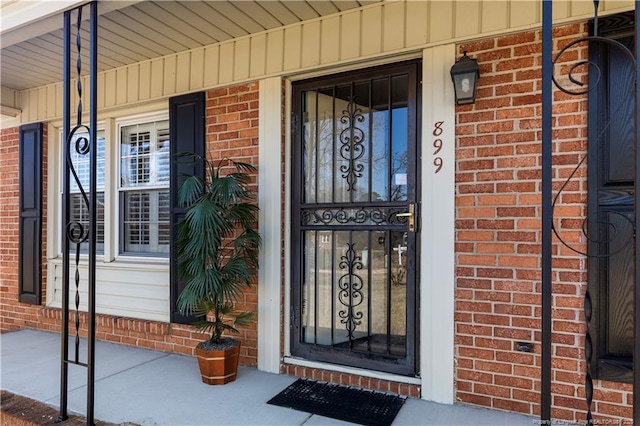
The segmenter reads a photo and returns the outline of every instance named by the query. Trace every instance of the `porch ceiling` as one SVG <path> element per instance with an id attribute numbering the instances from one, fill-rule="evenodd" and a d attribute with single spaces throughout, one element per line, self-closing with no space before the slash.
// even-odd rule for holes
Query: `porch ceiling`
<path id="1" fill-rule="evenodd" d="M 98 68 L 99 72 L 244 36 L 344 11 L 383 0 L 268 0 L 162 1 L 100 1 L 98 25 Z M 9 25 L 4 16 L 0 33 L 0 83 L 2 87 L 20 91 L 62 81 L 63 13 L 55 13 L 48 17 L 19 26 Z M 14 0 L 3 0 L 0 4 L 0 14 L 7 14 L 18 1 Z M 84 45 L 88 47 L 89 39 L 86 22 L 81 33 Z M 88 65 L 87 47 L 82 62 Z M 88 8 L 83 14 L 83 18 L 88 17 Z M 75 34 L 72 29 L 74 43 L 72 54 L 75 47 Z M 75 16 L 72 20 L 75 26 Z"/>

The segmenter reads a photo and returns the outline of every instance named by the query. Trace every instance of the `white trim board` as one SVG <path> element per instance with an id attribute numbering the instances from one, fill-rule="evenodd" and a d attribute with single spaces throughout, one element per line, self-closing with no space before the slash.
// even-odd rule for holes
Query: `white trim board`
<path id="1" fill-rule="evenodd" d="M 422 386 L 420 395 L 423 399 L 450 404 L 455 403 L 454 370 L 454 327 L 455 253 L 454 248 L 455 226 L 455 112 L 453 88 L 449 72 L 451 66 L 455 61 L 455 44 L 450 44 L 423 50 L 422 123 L 422 152 L 421 237 L 420 269 L 421 273 L 420 304 L 420 350 Z M 434 157 L 434 139 L 442 140 L 442 148 Z M 435 156 L 441 159 L 442 167 L 437 173 L 434 165 Z"/>
<path id="2" fill-rule="evenodd" d="M 281 296 L 281 244 L 281 235 L 282 231 L 281 214 L 282 207 L 281 200 L 282 177 L 281 168 L 282 132 L 282 78 L 274 77 L 259 81 L 259 166 L 258 177 L 259 231 L 263 240 L 263 245 L 260 253 L 258 283 L 258 369 L 266 372 L 279 373 L 280 364 Z"/>

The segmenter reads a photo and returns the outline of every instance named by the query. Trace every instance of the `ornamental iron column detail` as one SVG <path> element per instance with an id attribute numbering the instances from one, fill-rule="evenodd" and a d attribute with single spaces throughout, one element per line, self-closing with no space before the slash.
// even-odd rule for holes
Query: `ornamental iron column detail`
<path id="1" fill-rule="evenodd" d="M 598 0 L 594 0 L 593 35 L 577 39 L 566 45 L 554 57 L 552 38 L 552 1 L 543 1 L 542 10 L 542 275 L 542 351 L 541 380 L 541 424 L 551 424 L 552 328 L 552 238 L 556 237 L 559 242 L 569 249 L 588 258 L 603 258 L 612 256 L 635 242 L 634 307 L 633 388 L 634 393 L 633 412 L 634 424 L 640 424 L 640 398 L 636 398 L 640 393 L 640 311 L 637 306 L 640 299 L 639 271 L 640 267 L 640 239 L 635 238 L 635 224 L 640 222 L 640 195 L 636 185 L 640 180 L 640 151 L 638 141 L 639 118 L 637 112 L 640 107 L 639 86 L 637 82 L 640 56 L 640 45 L 637 24 L 635 34 L 635 54 L 621 43 L 613 39 L 600 36 L 598 32 Z M 552 120 L 553 86 L 569 95 L 584 95 L 600 84 L 603 75 L 597 63 L 590 60 L 579 60 L 567 67 L 566 78 L 562 83 L 554 72 L 564 53 L 580 44 L 595 44 L 604 44 L 623 53 L 632 66 L 635 86 L 629 93 L 629 98 L 620 100 L 621 104 L 634 98 L 635 177 L 635 203 L 633 220 L 618 214 L 633 226 L 633 236 L 618 242 L 617 249 L 609 250 L 610 244 L 619 235 L 618 228 L 614 223 L 597 218 L 590 222 L 609 229 L 607 238 L 603 240 L 597 230 L 589 230 L 587 226 L 592 212 L 588 212 L 583 221 L 582 232 L 588 242 L 604 248 L 604 252 L 588 253 L 567 241 L 554 225 L 554 210 L 561 194 L 586 160 L 590 153 L 582 157 L 554 197 L 552 193 Z M 593 400 L 593 380 L 591 368 L 593 353 L 593 345 L 590 327 L 592 319 L 592 299 L 587 286 L 583 306 L 586 325 L 584 349 L 586 365 L 585 380 L 586 424 L 594 425 L 591 409 Z M 586 69 L 590 72 L 590 82 L 587 86 L 575 74 Z M 640 1 L 635 1 L 635 23 L 640 19 Z M 610 123 L 606 123 L 595 137 L 596 142 L 600 140 Z"/>
<path id="2" fill-rule="evenodd" d="M 94 425 L 95 342 L 95 283 L 97 211 L 97 22 L 97 2 L 95 1 L 64 13 L 63 64 L 63 155 L 62 226 L 63 231 L 62 246 L 63 265 L 62 278 L 61 373 L 60 411 L 56 422 L 62 422 L 68 418 L 68 373 L 69 365 L 75 365 L 87 368 L 87 392 L 86 415 L 87 424 Z M 87 350 L 86 361 L 81 361 L 80 350 L 80 286 L 81 246 L 84 242 L 88 245 L 87 258 L 88 277 L 87 324 Z M 85 6 L 89 6 L 89 83 L 89 122 L 84 124 L 83 96 L 82 29 L 83 21 L 82 14 Z M 81 218 L 73 218 L 71 210 L 71 190 L 72 179 L 80 194 L 80 202 L 88 213 L 88 223 L 81 223 Z M 89 188 L 85 187 L 80 179 L 72 161 L 74 155 L 89 156 Z M 77 100 L 75 125 L 71 125 L 72 73 L 72 33 L 75 29 L 75 89 Z M 73 357 L 69 353 L 70 285 L 72 273 L 74 286 L 74 338 Z M 72 14 L 76 15 L 76 25 L 72 25 Z M 71 258 L 75 259 L 72 271 Z"/>

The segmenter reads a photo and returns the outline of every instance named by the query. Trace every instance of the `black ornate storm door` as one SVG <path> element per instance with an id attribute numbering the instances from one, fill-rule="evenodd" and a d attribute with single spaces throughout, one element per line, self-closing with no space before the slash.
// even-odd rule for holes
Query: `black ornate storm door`
<path id="1" fill-rule="evenodd" d="M 293 86 L 293 152 L 294 156 L 292 214 L 292 354 L 296 357 L 413 376 L 417 373 L 417 280 L 418 184 L 417 153 L 420 63 L 412 62 L 299 82 Z"/>

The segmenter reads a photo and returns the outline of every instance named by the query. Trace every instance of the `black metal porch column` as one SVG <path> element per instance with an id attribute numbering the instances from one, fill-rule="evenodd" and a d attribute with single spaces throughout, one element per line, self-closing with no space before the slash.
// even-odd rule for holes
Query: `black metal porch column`
<path id="1" fill-rule="evenodd" d="M 640 147 L 639 143 L 640 129 L 640 81 L 638 74 L 640 67 L 640 33 L 637 28 L 640 17 L 640 0 L 635 0 L 635 52 L 632 52 L 619 42 L 610 38 L 601 36 L 598 31 L 598 0 L 593 0 L 594 14 L 593 35 L 580 38 L 563 47 L 552 61 L 552 0 L 543 0 L 542 31 L 542 228 L 542 339 L 541 400 L 541 424 L 550 424 L 551 419 L 552 301 L 552 233 L 557 237 L 559 242 L 575 252 L 590 259 L 605 258 L 614 254 L 609 247 L 610 240 L 602 241 L 598 238 L 590 238 L 588 232 L 583 231 L 585 238 L 594 244 L 606 245 L 604 252 L 588 253 L 564 241 L 553 225 L 553 209 L 559 194 L 552 199 L 552 82 L 563 92 L 572 95 L 583 95 L 589 92 L 593 87 L 570 90 L 561 86 L 553 76 L 554 65 L 563 52 L 575 45 L 586 42 L 592 45 L 603 44 L 625 55 L 633 63 L 635 89 L 628 94 L 635 97 L 633 120 L 635 149 L 634 204 L 634 304 L 633 313 L 634 325 L 633 364 L 633 424 L 640 424 L 640 238 L 637 238 L 637 227 L 640 222 L 640 195 L 638 188 L 640 181 Z M 593 384 L 591 368 L 593 349 L 590 330 L 592 303 L 588 287 L 585 294 L 584 311 L 587 328 L 585 338 L 585 355 L 587 366 L 585 378 L 585 395 L 587 410 L 586 424 L 594 424 L 591 412 L 593 393 Z M 589 66 L 589 73 L 593 72 L 595 77 L 589 79 L 589 85 L 598 85 L 603 74 L 598 63 L 590 60 L 576 62 L 569 73 L 576 68 Z M 569 74 L 569 80 L 580 87 L 585 85 L 578 79 L 573 79 Z M 600 144 L 600 134 L 595 136 L 590 143 Z M 586 155 L 578 164 L 567 182 L 586 159 Z M 591 236 L 596 235 L 597 227 L 591 231 Z M 598 212 L 586 212 L 591 216 Z M 561 186 L 559 193 L 565 187 Z"/>
<path id="2" fill-rule="evenodd" d="M 640 126 L 640 84 L 638 76 L 640 69 L 640 34 L 638 28 L 640 24 L 640 1 L 635 1 L 635 44 L 634 48 L 635 58 L 635 92 L 634 125 L 635 149 L 634 212 L 634 228 L 635 246 L 634 257 L 635 261 L 634 268 L 634 334 L 633 357 L 633 424 L 640 425 L 640 310 L 639 306 L 640 302 L 640 239 L 637 234 L 640 221 L 640 192 L 638 187 L 640 182 L 640 148 L 639 144 Z"/>
<path id="3" fill-rule="evenodd" d="M 62 241 L 63 268 L 62 277 L 61 371 L 60 413 L 57 422 L 67 420 L 68 374 L 69 364 L 87 367 L 87 394 L 86 417 L 88 425 L 94 425 L 95 340 L 95 272 L 97 245 L 97 95 L 97 1 L 89 3 L 90 9 L 89 30 L 90 34 L 89 95 L 89 124 L 83 124 L 82 51 L 82 12 L 85 5 L 64 13 L 63 80 L 63 133 L 64 141 L 62 215 L 63 236 Z M 79 273 L 81 244 L 88 243 L 87 261 L 88 265 L 87 338 L 87 357 L 85 362 L 80 360 L 80 295 L 79 291 L 80 277 Z M 78 101 L 76 115 L 76 125 L 71 127 L 71 101 L 72 97 L 71 60 L 71 17 L 74 12 L 77 16 L 76 27 L 76 93 Z M 73 358 L 69 353 L 69 302 L 72 248 L 74 248 L 75 320 L 75 341 Z M 88 224 L 72 219 L 70 198 L 71 178 L 73 178 L 82 198 L 81 202 L 88 212 Z M 87 193 L 77 174 L 72 161 L 72 151 L 79 155 L 89 155 L 89 189 Z"/>
<path id="4" fill-rule="evenodd" d="M 552 349 L 551 341 L 552 323 L 552 220 L 553 213 L 552 204 L 552 75 L 553 71 L 552 52 L 552 1 L 542 1 L 542 195 L 542 264 L 541 281 L 542 291 L 541 376 L 541 407 L 540 416 L 541 424 L 551 424 L 551 371 Z"/>

